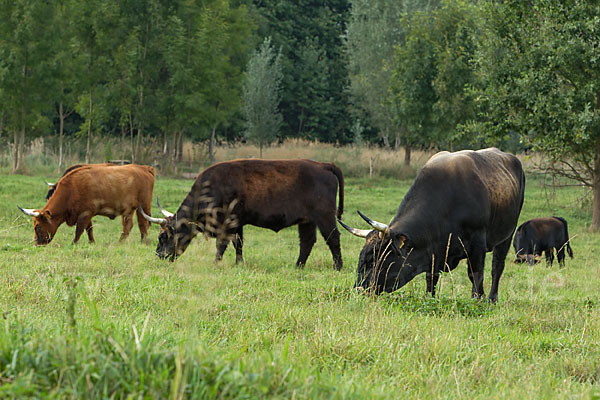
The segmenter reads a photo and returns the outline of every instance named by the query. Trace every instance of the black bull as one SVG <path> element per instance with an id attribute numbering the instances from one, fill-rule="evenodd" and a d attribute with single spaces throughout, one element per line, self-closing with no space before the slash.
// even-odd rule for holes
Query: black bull
<path id="1" fill-rule="evenodd" d="M 221 259 L 229 241 L 233 242 L 236 252 L 236 262 L 242 261 L 243 225 L 252 225 L 277 231 L 297 224 L 300 241 L 300 253 L 296 263 L 300 267 L 305 265 L 316 239 L 316 228 L 320 231 L 331 251 L 336 269 L 342 268 L 339 234 L 336 224 L 336 216 L 340 219 L 343 211 L 344 183 L 342 171 L 333 164 L 316 162 L 308 160 L 234 160 L 213 165 L 202 172 L 197 178 L 188 194 L 175 214 L 165 213 L 166 218 L 153 218 L 146 216 L 150 221 L 162 224 L 156 253 L 159 257 L 173 260 L 184 252 L 193 237 L 200 232 L 217 239 L 217 261 Z M 339 207 L 336 208 L 336 196 L 339 186 Z"/>
<path id="2" fill-rule="evenodd" d="M 527 261 L 530 264 L 537 262 L 536 256 L 541 256 L 543 251 L 548 264 L 552 265 L 554 258 L 554 250 L 556 250 L 558 260 L 560 265 L 564 266 L 565 260 L 565 250 L 573 259 L 573 253 L 570 243 L 567 221 L 560 217 L 548 217 L 544 218 L 536 218 L 525 222 L 518 227 L 515 234 L 513 244 L 516 256 L 515 262 L 519 263 Z"/>
<path id="3" fill-rule="evenodd" d="M 496 301 L 499 281 L 505 266 L 505 260 L 523 203 L 525 183 L 525 178 L 520 161 L 514 156 L 492 148 L 478 151 L 440 152 L 433 156 L 420 171 L 401 203 L 396 215 L 388 226 L 365 218 L 376 230 L 360 230 L 344 226 L 355 235 L 366 238 L 366 243 L 360 254 L 356 286 L 378 292 L 385 291 L 390 292 L 402 287 L 420 273 L 426 272 L 427 291 L 433 295 L 441 271 L 454 270 L 461 259 L 467 259 L 468 275 L 472 283 L 472 296 L 479 298 L 484 296 L 483 273 L 486 252 L 493 250 L 492 273 L 492 283 L 489 295 L 490 301 Z"/>

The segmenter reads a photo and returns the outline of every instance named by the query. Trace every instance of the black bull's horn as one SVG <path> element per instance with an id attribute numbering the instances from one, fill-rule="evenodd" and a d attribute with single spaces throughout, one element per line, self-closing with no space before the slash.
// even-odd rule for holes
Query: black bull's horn
<path id="1" fill-rule="evenodd" d="M 340 220 L 338 218 L 338 223 L 348 231 L 357 237 L 366 238 L 367 236 L 371 231 L 372 230 L 364 230 L 353 228 L 347 225 Z"/>
<path id="2" fill-rule="evenodd" d="M 152 223 L 162 224 L 167 222 L 168 221 L 164 218 L 155 218 L 147 215 L 143 210 L 141 206 L 141 205 L 138 204 L 138 208 L 143 217 L 147 220 Z"/>
<path id="3" fill-rule="evenodd" d="M 359 211 L 357 209 L 357 213 L 370 225 L 375 229 L 381 232 L 385 232 L 389 229 L 388 225 L 372 220 L 368 217 L 363 214 Z"/>
<path id="4" fill-rule="evenodd" d="M 158 195 L 156 198 L 156 202 L 158 207 L 162 214 L 166 217 L 170 217 L 174 216 L 174 214 L 162 208 L 162 207 L 159 202 Z"/>

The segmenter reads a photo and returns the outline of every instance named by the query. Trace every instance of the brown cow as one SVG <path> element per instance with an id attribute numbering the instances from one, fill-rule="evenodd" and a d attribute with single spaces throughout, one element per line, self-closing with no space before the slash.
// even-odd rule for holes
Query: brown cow
<path id="1" fill-rule="evenodd" d="M 300 252 L 296 265 L 303 268 L 316 240 L 317 227 L 330 249 L 336 270 L 343 268 L 336 217 L 341 218 L 343 210 L 344 183 L 342 171 L 332 163 L 324 163 L 307 160 L 259 160 L 245 159 L 218 163 L 204 170 L 196 179 L 189 193 L 180 206 L 176 214 L 166 213 L 167 218 L 154 218 L 147 216 L 151 222 L 160 223 L 162 227 L 156 252 L 159 257 L 173 260 L 184 252 L 194 236 L 201 232 L 217 239 L 216 261 L 221 259 L 229 241 L 233 242 L 236 252 L 236 262 L 242 261 L 243 225 L 252 225 L 276 231 L 297 224 L 300 241 Z M 336 196 L 339 192 L 339 203 L 336 214 Z"/>
<path id="2" fill-rule="evenodd" d="M 151 204 L 155 173 L 154 168 L 147 166 L 131 164 L 123 166 L 82 166 L 69 172 L 59 180 L 55 192 L 41 210 L 20 208 L 22 212 L 33 217 L 36 245 L 45 245 L 51 241 L 60 225 L 65 222 L 70 226 L 76 225 L 74 244 L 78 241 L 84 230 L 87 230 L 89 241 L 94 242 L 92 230 L 92 218 L 97 215 L 107 216 L 112 219 L 121 214 L 123 229 L 120 240 L 124 240 L 129 234 L 133 224 L 133 212 L 141 205 L 142 209 L 149 213 L 151 208 Z M 147 237 L 148 229 L 148 223 L 138 210 L 138 226 L 143 240 Z"/>

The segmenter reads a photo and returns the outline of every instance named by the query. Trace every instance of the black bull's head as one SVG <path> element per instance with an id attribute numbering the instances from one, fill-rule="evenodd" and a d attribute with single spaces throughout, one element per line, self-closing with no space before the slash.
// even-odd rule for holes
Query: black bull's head
<path id="1" fill-rule="evenodd" d="M 355 288 L 371 291 L 378 294 L 383 291 L 391 292 L 403 286 L 411 280 L 418 274 L 425 271 L 426 265 L 430 265 L 430 261 L 425 252 L 419 251 L 411 246 L 410 239 L 403 233 L 394 231 L 387 225 L 370 219 L 358 211 L 362 218 L 374 228 L 373 230 L 364 230 L 352 228 L 337 220 L 345 229 L 356 236 L 367 239 L 359 257 Z"/>
<path id="2" fill-rule="evenodd" d="M 158 239 L 156 254 L 159 258 L 173 261 L 183 253 L 197 234 L 202 233 L 223 240 L 231 240 L 230 230 L 237 227 L 237 220 L 233 213 L 233 209 L 237 203 L 236 199 L 226 207 L 217 207 L 198 201 L 199 207 L 183 205 L 178 213 L 174 214 L 162 208 L 157 197 L 156 201 L 159 209 L 166 218 L 155 218 L 147 215 L 138 204 L 138 208 L 141 213 L 149 222 L 159 224 L 161 228 Z"/>
<path id="3" fill-rule="evenodd" d="M 147 215 L 138 204 L 138 208 L 141 213 L 149 222 L 159 224 L 161 227 L 156 253 L 159 258 L 174 261 L 177 257 L 183 253 L 191 241 L 193 235 L 186 221 L 178 221 L 174 214 L 162 208 L 157 198 L 157 206 L 165 218 L 155 218 Z"/>

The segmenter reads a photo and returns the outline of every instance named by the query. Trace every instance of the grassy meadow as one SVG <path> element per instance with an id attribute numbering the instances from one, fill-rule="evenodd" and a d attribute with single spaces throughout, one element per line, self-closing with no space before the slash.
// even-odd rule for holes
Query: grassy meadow
<path id="1" fill-rule="evenodd" d="M 426 297 L 424 274 L 392 295 L 366 296 L 352 291 L 362 240 L 342 231 L 343 271 L 335 272 L 328 248 L 320 235 L 304 270 L 294 268 L 299 248 L 295 226 L 277 233 L 252 227 L 245 227 L 244 263 L 237 265 L 231 245 L 220 264 L 214 265 L 215 242 L 198 237 L 175 263 L 159 260 L 154 254 L 158 232 L 156 224 L 150 228 L 150 244 L 141 243 L 136 223 L 128 240 L 118 244 L 121 219 L 94 218 L 96 244 L 88 244 L 85 234 L 78 245 L 73 245 L 74 227 L 61 226 L 50 246 L 34 247 L 31 217 L 26 217 L 15 207 L 42 208 L 48 176 L 0 175 L 0 313 L 0 398 L 46 397 L 55 398 L 444 398 L 600 398 L 600 235 L 589 233 L 589 196 L 579 187 L 549 188 L 539 178 L 529 177 L 521 221 L 540 216 L 558 215 L 568 219 L 575 259 L 567 258 L 566 268 L 513 264 L 512 248 L 500 284 L 498 304 L 470 300 L 471 287 L 464 261 L 453 273 L 441 275 L 436 298 Z M 356 227 L 367 228 L 355 211 L 359 209 L 383 223 L 391 220 L 412 179 L 348 177 L 346 184 L 344 221 Z M 191 187 L 192 180 L 157 178 L 154 189 L 164 207 L 174 212 Z M 488 292 L 491 281 L 491 252 L 486 259 L 485 287 Z"/>

